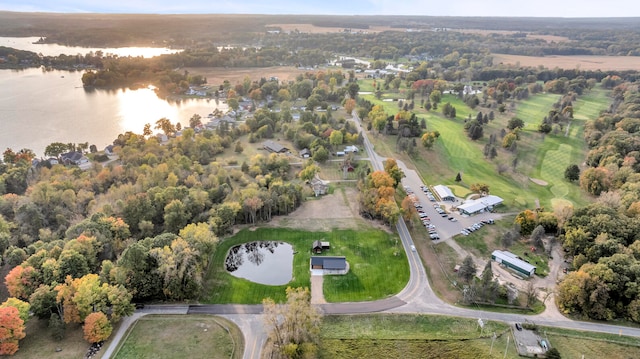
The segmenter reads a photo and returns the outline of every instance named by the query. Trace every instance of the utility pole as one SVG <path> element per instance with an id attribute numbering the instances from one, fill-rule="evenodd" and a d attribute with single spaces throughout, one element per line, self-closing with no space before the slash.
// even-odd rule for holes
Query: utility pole
<path id="1" fill-rule="evenodd" d="M 494 332 L 493 334 L 492 341 L 490 349 L 490 354 L 489 352 L 490 356 L 492 354 L 492 350 L 494 343 L 494 342 L 496 338 L 496 333 Z"/>
<path id="2" fill-rule="evenodd" d="M 508 335 L 507 338 L 507 343 L 506 345 L 504 354 L 503 359 L 506 358 L 507 351 L 509 344 L 510 335 Z"/>

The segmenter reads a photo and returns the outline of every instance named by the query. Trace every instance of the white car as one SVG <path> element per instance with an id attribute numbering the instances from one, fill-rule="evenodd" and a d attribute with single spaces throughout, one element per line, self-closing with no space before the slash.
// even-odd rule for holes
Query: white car
<path id="1" fill-rule="evenodd" d="M 416 252 L 416 247 L 413 245 L 411 245 L 411 250 L 414 252 Z"/>

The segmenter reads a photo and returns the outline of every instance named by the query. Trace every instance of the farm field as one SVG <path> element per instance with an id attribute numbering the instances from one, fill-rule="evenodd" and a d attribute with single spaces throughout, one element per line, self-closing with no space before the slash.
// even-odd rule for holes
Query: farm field
<path id="1" fill-rule="evenodd" d="M 585 55 L 575 56 L 566 56 L 556 55 L 540 57 L 505 54 L 492 54 L 494 64 L 501 64 L 515 65 L 518 63 L 524 67 L 533 67 L 544 66 L 548 68 L 552 68 L 573 69 L 578 68 L 581 70 L 615 70 L 619 71 L 628 70 L 640 70 L 640 61 L 634 56 L 589 56 Z"/>
<path id="2" fill-rule="evenodd" d="M 115 359 L 136 358 L 210 358 L 215 359 L 242 358 L 244 347 L 243 335 L 235 324 L 223 318 L 206 315 L 149 315 L 140 318 L 130 327 L 128 333 L 120 345 L 114 356 Z"/>
<path id="3" fill-rule="evenodd" d="M 391 235 L 383 231 L 369 228 L 360 230 L 339 230 L 311 232 L 286 228 L 257 228 L 252 230 L 244 229 L 234 236 L 221 242 L 214 256 L 205 284 L 204 294 L 200 301 L 207 303 L 259 304 L 265 298 L 269 297 L 277 301 L 285 301 L 285 290 L 287 286 L 296 287 L 310 287 L 309 263 L 311 246 L 314 240 L 328 241 L 332 244 L 328 255 L 345 255 L 350 267 L 349 274 L 342 276 L 327 276 L 324 281 L 324 291 L 325 299 L 330 302 L 375 300 L 394 295 L 405 286 L 409 278 L 409 269 L 405 253 L 398 241 L 394 239 L 397 235 Z M 244 279 L 234 277 L 225 270 L 224 261 L 229 250 L 234 245 L 254 241 L 285 241 L 294 247 L 293 278 L 287 285 L 271 286 L 254 283 Z M 394 281 L 385 280 L 393 277 Z"/>

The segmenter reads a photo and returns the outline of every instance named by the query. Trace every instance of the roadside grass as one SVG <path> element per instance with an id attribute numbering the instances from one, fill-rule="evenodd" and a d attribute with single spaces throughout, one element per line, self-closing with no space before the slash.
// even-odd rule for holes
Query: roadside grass
<path id="1" fill-rule="evenodd" d="M 437 340 L 457 340 L 475 338 L 495 332 L 499 333 L 507 331 L 510 327 L 505 323 L 494 321 L 488 321 L 482 331 L 476 319 L 434 315 L 390 314 L 379 314 L 350 315 L 342 316 L 325 316 L 322 323 L 323 327 L 332 328 L 328 330 L 322 330 L 322 338 L 349 339 L 414 339 Z"/>
<path id="2" fill-rule="evenodd" d="M 482 234 L 484 227 L 471 233 L 467 236 L 460 234 L 454 236 L 454 240 L 462 247 L 469 251 L 476 256 L 481 257 L 485 259 L 490 256 L 490 250 L 485 240 L 486 236 L 486 232 Z"/>
<path id="3" fill-rule="evenodd" d="M 258 228 L 242 230 L 232 237 L 221 242 L 215 254 L 206 278 L 201 302 L 209 303 L 260 304 L 263 298 L 269 297 L 278 303 L 286 300 L 285 287 L 310 287 L 310 271 L 309 264 L 311 246 L 314 240 L 330 241 L 332 249 L 324 255 L 344 255 L 350 266 L 350 272 L 343 276 L 326 276 L 324 283 L 324 294 L 327 301 L 360 301 L 381 299 L 398 293 L 406 284 L 409 278 L 409 269 L 406 256 L 396 236 L 380 230 L 365 229 L 357 230 L 334 230 L 330 232 L 312 232 L 283 228 Z M 293 278 L 288 284 L 279 286 L 263 285 L 232 276 L 225 270 L 224 261 L 231 246 L 252 241 L 280 241 L 292 244 L 295 253 L 293 261 Z"/>
<path id="4" fill-rule="evenodd" d="M 11 357 L 16 359 L 43 358 L 57 359 L 76 358 L 82 358 L 87 352 L 90 345 L 83 337 L 83 331 L 81 326 L 73 324 L 67 326 L 64 339 L 59 342 L 53 339 L 51 330 L 48 327 L 48 320 L 40 320 L 34 317 L 26 322 L 26 337 L 19 342 L 19 350 Z M 60 351 L 56 351 L 59 347 Z"/>
<path id="5" fill-rule="evenodd" d="M 440 316 L 410 315 L 376 314 L 378 315 L 324 317 L 321 333 L 322 337 L 319 358 L 422 358 L 427 357 L 438 358 L 442 357 L 453 358 L 501 358 L 506 344 L 506 335 L 502 334 L 508 332 L 508 327 L 505 323 L 488 322 L 482 332 L 478 325 L 477 320 Z M 492 355 L 489 354 L 493 332 L 498 334 Z M 508 352 L 510 359 L 517 355 L 514 346 L 510 345 Z"/>
<path id="6" fill-rule="evenodd" d="M 244 338 L 242 333 L 236 325 L 224 318 L 208 315 L 147 315 L 137 320 L 129 329 L 126 336 L 113 358 L 117 359 L 124 358 L 187 358 L 238 359 L 242 358 L 244 349 Z"/>
<path id="7" fill-rule="evenodd" d="M 478 359 L 519 358 L 514 342 L 512 331 L 507 323 L 486 321 L 482 334 L 476 320 L 444 316 L 379 314 L 367 315 L 337 316 L 324 316 L 321 332 L 320 358 L 438 358 Z M 539 335 L 548 340 L 552 347 L 556 347 L 564 358 L 604 358 L 623 359 L 640 357 L 640 349 L 637 338 L 556 328 L 539 327 Z M 493 333 L 496 333 L 496 339 L 492 341 Z"/>

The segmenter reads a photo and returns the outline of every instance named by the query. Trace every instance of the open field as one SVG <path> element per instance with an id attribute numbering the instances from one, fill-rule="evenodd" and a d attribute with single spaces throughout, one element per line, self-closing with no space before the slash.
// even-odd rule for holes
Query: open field
<path id="1" fill-rule="evenodd" d="M 78 358 L 82 358 L 87 352 L 90 345 L 83 337 L 83 331 L 81 325 L 68 325 L 65 334 L 65 338 L 61 341 L 54 340 L 48 327 L 48 320 L 38 320 L 35 316 L 26 323 L 26 337 L 19 342 L 19 351 L 11 357 L 14 358 L 23 359 L 40 358 L 57 359 Z M 116 325 L 114 332 L 118 329 Z M 62 350 L 57 351 L 58 348 Z"/>
<path id="2" fill-rule="evenodd" d="M 498 30 L 476 29 L 452 29 L 449 31 L 454 31 L 462 33 L 475 34 L 486 36 L 493 34 L 508 35 L 519 34 L 523 31 L 507 30 Z M 543 40 L 547 42 L 563 42 L 570 41 L 570 39 L 564 36 L 548 35 L 535 34 L 528 32 L 526 34 L 526 38 L 531 39 L 539 39 Z"/>
<path id="3" fill-rule="evenodd" d="M 202 302 L 219 303 L 256 304 L 269 297 L 277 301 L 284 301 L 286 287 L 310 287 L 309 263 L 311 246 L 314 240 L 330 241 L 331 245 L 328 255 L 345 255 L 351 269 L 347 275 L 326 277 L 324 281 L 324 291 L 325 299 L 330 302 L 374 300 L 388 297 L 397 293 L 405 286 L 409 278 L 409 268 L 404 250 L 395 235 L 390 235 L 384 231 L 364 228 L 360 230 L 335 230 L 328 232 L 312 232 L 283 228 L 258 228 L 250 230 L 246 229 L 239 232 L 234 236 L 221 242 L 214 256 L 207 278 Z M 293 261 L 293 278 L 287 285 L 273 286 L 259 284 L 233 276 L 225 270 L 224 261 L 229 250 L 234 245 L 254 241 L 265 241 L 265 240 L 286 242 L 292 245 L 295 253 Z M 393 281 L 386 280 L 394 277 Z"/>
<path id="4" fill-rule="evenodd" d="M 439 316 L 377 314 L 373 315 L 335 316 L 325 317 L 323 322 L 320 358 L 422 358 L 457 358 L 461 359 L 506 358 L 519 358 L 514 345 L 512 330 L 505 323 L 487 322 L 482 334 L 476 320 Z M 551 328 L 540 328 L 538 333 L 558 349 L 563 358 L 580 358 L 584 353 L 584 358 L 635 358 L 640 356 L 640 349 L 636 338 L 622 337 L 601 334 Z M 496 339 L 492 342 L 493 333 L 497 334 Z"/>
<path id="5" fill-rule="evenodd" d="M 215 359 L 242 358 L 244 346 L 243 335 L 235 324 L 223 318 L 207 315 L 148 315 L 139 319 L 130 327 L 127 335 L 115 354 L 114 358 L 118 359 L 135 358 L 141 359 L 148 358 L 210 358 Z"/>
<path id="6" fill-rule="evenodd" d="M 207 79 L 207 83 L 214 86 L 218 86 L 227 80 L 233 85 L 243 82 L 244 78 L 248 76 L 252 80 L 259 80 L 263 77 L 267 79 L 271 77 L 277 77 L 279 81 L 294 81 L 297 76 L 306 72 L 306 70 L 301 70 L 292 66 L 274 66 L 272 67 L 238 68 L 210 67 L 185 68 L 185 70 L 194 75 L 201 75 Z"/>
<path id="7" fill-rule="evenodd" d="M 388 26 L 370 26 L 366 29 L 354 28 L 353 29 L 342 27 L 329 27 L 319 26 L 308 23 L 303 23 L 295 24 L 289 23 L 285 24 L 279 23 L 281 24 L 270 24 L 266 27 L 275 28 L 280 28 L 282 32 L 294 32 L 318 34 L 329 33 L 347 32 L 362 33 L 377 33 L 385 31 L 405 31 L 405 28 L 396 28 Z"/>
<path id="8" fill-rule="evenodd" d="M 543 66 L 552 69 L 556 67 L 566 69 L 573 69 L 578 68 L 581 70 L 615 70 L 619 71 L 626 70 L 640 70 L 640 62 L 637 56 L 590 56 L 586 55 L 576 56 L 567 56 L 553 55 L 542 57 L 502 54 L 492 54 L 494 64 L 504 64 L 515 65 L 519 62 L 520 66 L 531 67 Z"/>

